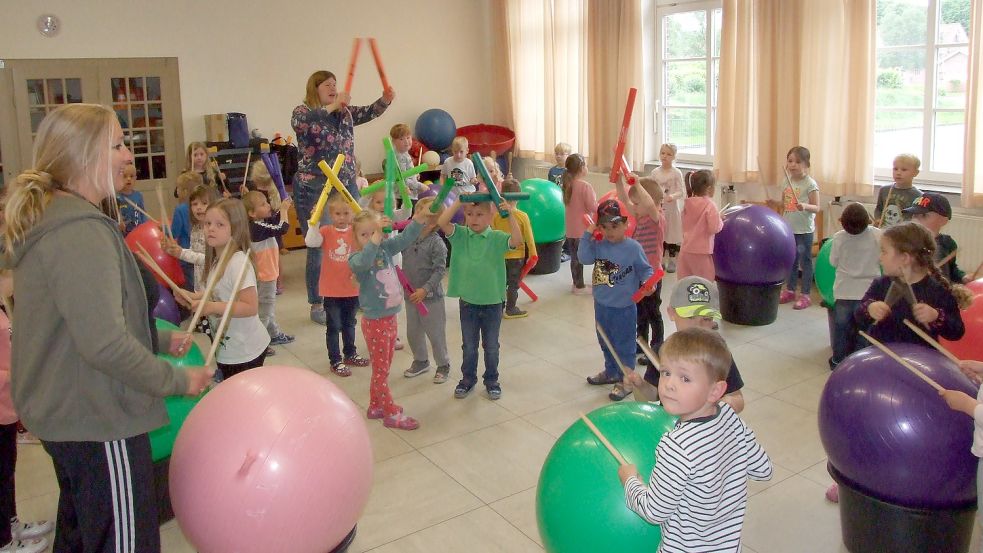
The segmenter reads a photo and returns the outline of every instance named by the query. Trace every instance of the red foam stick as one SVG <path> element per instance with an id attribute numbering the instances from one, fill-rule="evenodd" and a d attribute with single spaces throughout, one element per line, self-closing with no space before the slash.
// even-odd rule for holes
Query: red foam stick
<path id="1" fill-rule="evenodd" d="M 628 185 L 634 185 L 636 182 L 635 176 L 631 174 L 629 166 L 624 156 L 622 156 L 620 163 L 620 171 L 624 177 Z"/>
<path id="2" fill-rule="evenodd" d="M 633 109 L 637 90 L 636 88 L 630 88 L 628 94 L 627 103 L 618 139 L 614 153 L 612 168 L 609 177 L 610 183 L 615 183 L 617 178 L 618 172 L 621 171 L 621 165 L 618 160 L 623 158 Z"/>
<path id="3" fill-rule="evenodd" d="M 395 270 L 398 278 L 408 296 L 416 291 L 409 281 L 405 274 L 399 266 L 395 266 Z M 421 316 L 428 316 L 429 311 L 425 304 L 422 302 L 414 304 Z"/>
<path id="4" fill-rule="evenodd" d="M 632 299 L 635 304 L 641 301 L 645 294 L 654 289 L 658 282 L 664 277 L 665 273 L 664 269 L 660 266 L 652 276 L 644 282 L 638 290 L 633 294 Z"/>
<path id="5" fill-rule="evenodd" d="M 594 225 L 594 221 L 590 215 L 585 213 L 583 216 L 583 221 L 588 227 Z M 593 234 L 593 238 L 597 241 L 603 240 L 603 233 L 599 228 L 595 228 Z"/>
<path id="6" fill-rule="evenodd" d="M 525 277 L 538 262 L 538 256 L 534 256 L 529 258 L 521 269 L 519 279 L 519 286 L 529 297 L 533 302 L 538 301 L 538 296 L 522 281 Z"/>
<path id="7" fill-rule="evenodd" d="M 389 89 L 389 85 L 379 51 L 376 39 L 374 38 L 369 38 L 368 40 L 381 81 L 382 85 L 384 91 Z"/>
<path id="8" fill-rule="evenodd" d="M 346 94 L 350 94 L 353 82 L 356 64 L 361 44 L 361 38 L 355 38 L 354 40 L 348 71 L 347 78 L 344 90 Z"/>

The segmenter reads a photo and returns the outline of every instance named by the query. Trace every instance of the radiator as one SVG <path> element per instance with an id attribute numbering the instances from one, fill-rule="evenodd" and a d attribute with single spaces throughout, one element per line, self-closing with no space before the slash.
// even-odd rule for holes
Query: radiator
<path id="1" fill-rule="evenodd" d="M 944 227 L 943 232 L 953 237 L 958 245 L 957 262 L 960 268 L 971 275 L 983 261 L 983 217 L 978 216 L 955 213 L 949 223 Z M 825 224 L 828 230 L 826 236 L 830 236 L 841 229 L 839 218 L 844 206 L 835 202 L 830 202 L 829 207 L 825 212 L 826 219 Z M 875 206 L 871 203 L 862 203 L 872 215 Z M 979 276 L 983 277 L 983 269 Z"/>

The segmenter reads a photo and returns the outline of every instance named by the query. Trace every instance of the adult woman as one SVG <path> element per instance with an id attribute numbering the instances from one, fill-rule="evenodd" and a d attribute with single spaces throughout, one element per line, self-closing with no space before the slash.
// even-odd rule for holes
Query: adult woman
<path id="1" fill-rule="evenodd" d="M 369 122 L 384 113 L 396 95 L 392 87 L 384 91 L 382 97 L 369 106 L 350 106 L 350 95 L 344 91 L 338 92 L 336 76 L 329 71 L 321 70 L 313 73 L 307 81 L 305 101 L 293 110 L 291 123 L 297 138 L 299 154 L 298 168 L 293 180 L 294 202 L 302 232 L 306 236 L 308 222 L 313 208 L 326 182 L 326 178 L 317 166 L 319 161 L 325 160 L 332 165 L 338 153 L 345 154 L 344 164 L 338 175 L 339 179 L 354 196 L 358 198 L 354 151 L 354 126 Z M 320 249 L 308 248 L 305 276 L 308 298 L 311 308 L 311 319 L 319 324 L 325 324 L 325 315 L 318 290 L 321 255 Z"/>
<path id="2" fill-rule="evenodd" d="M 20 174 L 12 185 L 4 208 L 6 264 L 13 269 L 16 286 L 15 320 L 19 323 L 12 342 L 12 389 L 14 402 L 25 426 L 37 436 L 53 460 L 60 491 L 54 552 L 160 552 L 160 544 L 148 432 L 168 422 L 162 398 L 167 395 L 202 392 L 212 373 L 204 368 L 178 370 L 153 355 L 146 300 L 139 271 L 114 222 L 96 207 L 123 187 L 123 167 L 133 159 L 123 142 L 122 130 L 112 110 L 92 104 L 68 104 L 50 113 L 39 127 L 35 141 L 34 168 Z"/>

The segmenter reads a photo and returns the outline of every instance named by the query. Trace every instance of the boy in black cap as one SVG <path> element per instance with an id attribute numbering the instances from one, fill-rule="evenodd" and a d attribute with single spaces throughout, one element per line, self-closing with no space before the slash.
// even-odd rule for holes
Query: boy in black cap
<path id="1" fill-rule="evenodd" d="M 914 221 L 919 223 L 931 231 L 935 239 L 936 247 L 935 261 L 940 273 L 953 283 L 967 283 L 972 278 L 957 266 L 956 259 L 957 244 L 951 236 L 941 233 L 942 228 L 948 223 L 952 216 L 952 212 L 950 204 L 946 197 L 941 194 L 928 192 L 913 201 L 911 206 L 903 210 L 905 214 L 910 215 Z"/>

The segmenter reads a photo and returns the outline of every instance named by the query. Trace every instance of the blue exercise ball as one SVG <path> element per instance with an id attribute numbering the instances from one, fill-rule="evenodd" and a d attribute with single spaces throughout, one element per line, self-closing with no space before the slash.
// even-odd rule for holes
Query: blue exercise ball
<path id="1" fill-rule="evenodd" d="M 434 108 L 425 111 L 419 116 L 415 124 L 415 134 L 417 138 L 432 150 L 442 151 L 449 147 L 456 134 L 457 128 L 452 116 L 442 109 Z"/>

